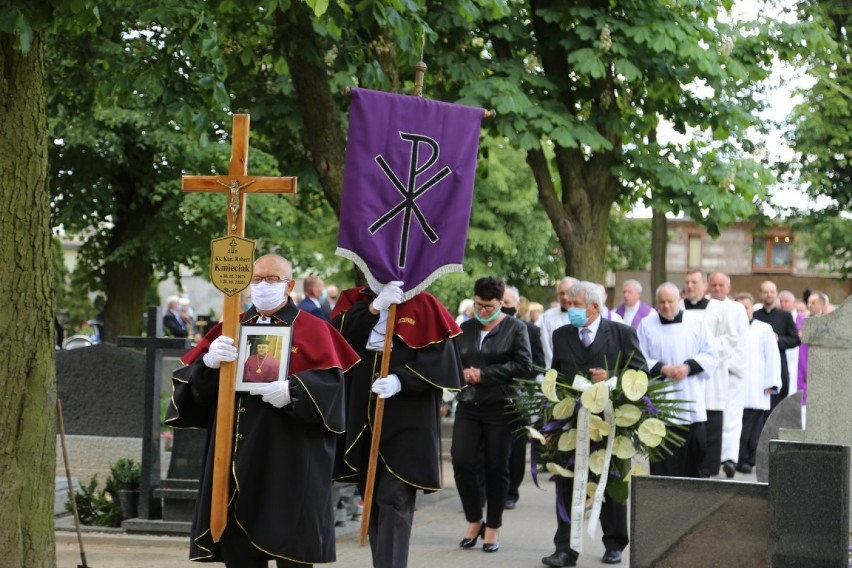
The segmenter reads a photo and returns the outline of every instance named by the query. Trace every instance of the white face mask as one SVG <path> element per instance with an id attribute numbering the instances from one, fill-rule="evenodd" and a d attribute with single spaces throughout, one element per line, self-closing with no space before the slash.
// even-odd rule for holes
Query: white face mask
<path id="1" fill-rule="evenodd" d="M 286 299 L 287 282 L 283 282 L 272 284 L 264 281 L 257 284 L 251 284 L 251 290 L 252 302 L 256 309 L 263 311 L 269 311 L 281 305 Z"/>

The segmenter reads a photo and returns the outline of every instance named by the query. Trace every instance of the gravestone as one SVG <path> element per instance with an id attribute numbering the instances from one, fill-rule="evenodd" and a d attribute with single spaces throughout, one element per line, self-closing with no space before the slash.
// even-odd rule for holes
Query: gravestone
<path id="1" fill-rule="evenodd" d="M 105 482 L 112 464 L 120 458 L 139 460 L 142 444 L 145 359 L 143 355 L 106 343 L 100 343 L 89 347 L 56 352 L 57 395 L 62 403 L 68 453 L 73 475 L 84 485 L 96 474 L 100 483 Z M 66 480 L 61 442 L 57 433 L 56 444 L 57 467 L 56 478 Z"/>
<path id="2" fill-rule="evenodd" d="M 770 506 L 769 529 L 772 568 L 789 568 L 831 566 L 841 568 L 848 567 L 849 486 L 850 446 L 789 442 L 773 442 L 770 446 L 769 497 Z"/>
<path id="3" fill-rule="evenodd" d="M 631 568 L 678 568 L 687 566 L 693 568 L 728 566 L 739 568 L 848 567 L 849 475 L 850 446 L 801 443 L 777 440 L 770 442 L 769 461 L 770 483 L 731 482 L 726 480 L 639 476 L 633 477 L 631 492 Z"/>
<path id="4" fill-rule="evenodd" d="M 830 314 L 807 318 L 803 325 L 803 341 L 809 344 L 807 387 L 808 394 L 806 430 L 780 430 L 779 435 L 781 439 L 830 444 L 852 444 L 852 414 L 849 410 L 849 404 L 852 399 L 852 332 L 852 297 L 847 299 Z M 852 507 L 852 494 L 849 503 Z"/>
<path id="5" fill-rule="evenodd" d="M 768 465 L 769 461 L 769 445 L 771 440 L 781 439 L 780 430 L 802 430 L 801 412 L 802 392 L 797 392 L 782 400 L 770 414 L 761 432 L 756 453 L 755 472 L 758 481 L 766 483 L 769 479 Z M 791 439 L 788 434 L 787 439 Z"/>

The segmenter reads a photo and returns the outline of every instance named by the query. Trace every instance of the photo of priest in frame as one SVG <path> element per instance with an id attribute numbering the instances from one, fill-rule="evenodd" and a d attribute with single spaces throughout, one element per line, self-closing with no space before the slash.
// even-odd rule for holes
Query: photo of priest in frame
<path id="1" fill-rule="evenodd" d="M 286 379 L 288 374 L 291 337 L 291 328 L 283 326 L 278 327 L 262 326 L 242 326 L 240 333 L 239 356 L 237 363 L 237 373 L 235 390 L 240 391 L 249 391 L 256 383 L 270 382 Z"/>

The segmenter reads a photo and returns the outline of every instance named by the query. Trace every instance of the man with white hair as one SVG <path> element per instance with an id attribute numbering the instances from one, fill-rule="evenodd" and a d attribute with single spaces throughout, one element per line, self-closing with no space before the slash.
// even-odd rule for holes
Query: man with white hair
<path id="1" fill-rule="evenodd" d="M 733 478 L 740 451 L 740 441 L 743 422 L 743 411 L 745 404 L 746 360 L 746 337 L 749 331 L 749 318 L 743 305 L 730 298 L 731 284 L 729 276 L 721 272 L 715 272 L 708 277 L 710 298 L 720 301 L 725 309 L 728 326 L 735 330 L 736 338 L 726 360 L 720 362 L 716 369 L 718 374 L 720 366 L 728 374 L 727 381 L 728 388 L 723 415 L 722 443 L 721 450 L 722 469 L 728 478 Z"/>
<path id="2" fill-rule="evenodd" d="M 568 290 L 579 281 L 572 277 L 564 277 L 557 285 L 557 299 L 559 306 L 546 310 L 536 323 L 541 329 L 541 335 L 542 343 L 545 359 L 545 367 L 550 367 L 553 356 L 553 342 L 552 337 L 555 330 L 569 323 L 567 312 L 569 307 Z"/>
<path id="3" fill-rule="evenodd" d="M 621 316 L 625 323 L 637 330 L 643 318 L 654 312 L 653 307 L 641 301 L 642 285 L 640 282 L 634 279 L 627 279 L 622 285 L 622 291 L 624 302 L 614 311 Z"/>
<path id="4" fill-rule="evenodd" d="M 620 376 L 627 368 L 648 371 L 635 330 L 624 324 L 611 321 L 601 317 L 601 306 L 604 300 L 598 284 L 583 281 L 569 287 L 567 300 L 570 325 L 561 327 L 553 334 L 554 352 L 552 367 L 570 378 L 580 374 L 597 383 L 614 376 Z M 602 562 L 606 564 L 617 564 L 621 562 L 622 552 L 629 542 L 626 506 L 608 498 L 603 504 L 600 517 L 605 551 Z M 569 520 L 557 512 L 557 529 L 554 537 L 555 553 L 542 558 L 542 564 L 553 567 L 576 566 L 579 553 L 570 546 L 571 525 Z M 571 509 L 572 493 L 568 479 L 556 475 L 556 481 L 561 487 L 557 494 L 562 500 L 561 506 L 557 503 L 557 511 Z"/>
<path id="5" fill-rule="evenodd" d="M 638 330 L 639 341 L 652 377 L 660 377 L 671 384 L 667 397 L 676 400 L 686 401 L 676 419 L 688 428 L 680 434 L 685 438 L 684 445 L 673 449 L 673 453 L 662 460 L 650 464 L 651 475 L 703 478 L 707 477 L 703 465 L 706 452 L 706 386 L 715 369 L 718 358 L 707 323 L 696 312 L 683 310 L 680 306 L 680 291 L 674 283 L 666 282 L 659 286 L 656 292 L 658 314 L 643 318 Z"/>

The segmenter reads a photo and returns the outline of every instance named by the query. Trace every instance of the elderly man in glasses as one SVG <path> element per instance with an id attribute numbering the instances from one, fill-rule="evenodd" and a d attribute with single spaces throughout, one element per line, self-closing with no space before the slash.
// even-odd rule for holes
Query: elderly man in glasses
<path id="1" fill-rule="evenodd" d="M 335 561 L 334 506 L 332 499 L 332 481 L 336 436 L 344 430 L 344 394 L 343 375 L 359 358 L 339 333 L 326 322 L 298 309 L 288 296 L 293 287 L 291 263 L 278 255 L 266 255 L 256 260 L 251 287 L 252 304 L 241 317 L 241 328 L 253 327 L 252 333 L 259 336 L 277 326 L 292 326 L 288 377 L 253 386 L 249 392 L 236 392 L 234 446 L 232 455 L 227 526 L 218 543 L 213 541 L 209 526 L 220 364 L 237 360 L 236 339 L 221 335 L 221 325 L 216 326 L 182 360 L 187 366 L 175 372 L 174 391 L 166 422 L 173 427 L 204 427 L 208 429 L 206 459 L 191 533 L 190 552 L 191 560 L 223 562 L 229 567 L 266 568 L 270 559 L 279 567 L 304 566 Z"/>

